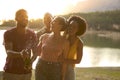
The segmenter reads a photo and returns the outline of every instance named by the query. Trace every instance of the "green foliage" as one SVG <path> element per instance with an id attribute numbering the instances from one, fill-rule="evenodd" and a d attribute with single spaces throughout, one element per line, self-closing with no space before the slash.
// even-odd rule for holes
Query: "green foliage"
<path id="1" fill-rule="evenodd" d="M 84 13 L 74 13 L 66 15 L 65 15 L 67 18 L 71 15 L 78 15 L 86 19 L 86 20 L 88 24 L 88 29 L 99 30 L 113 30 L 120 31 L 120 10 L 115 10 L 113 11 L 99 12 Z M 118 25 L 118 29 L 114 29 L 113 26 L 114 24 Z"/>
<path id="2" fill-rule="evenodd" d="M 43 27 L 43 23 L 42 19 L 35 19 L 37 20 L 32 19 L 29 21 L 29 25 L 27 25 L 31 28 L 39 28 Z"/>
<path id="3" fill-rule="evenodd" d="M 0 26 L 7 26 L 11 27 L 15 26 L 16 22 L 14 20 L 10 20 L 6 21 L 4 20 L 2 25 Z"/>
<path id="4" fill-rule="evenodd" d="M 119 77 L 120 73 L 120 68 L 118 67 L 119 68 L 115 67 L 117 68 L 113 67 L 115 68 L 111 67 L 93 67 L 95 68 L 92 67 L 90 68 L 76 68 L 76 74 L 77 72 L 76 76 L 76 80 L 120 80 L 120 75 Z"/>

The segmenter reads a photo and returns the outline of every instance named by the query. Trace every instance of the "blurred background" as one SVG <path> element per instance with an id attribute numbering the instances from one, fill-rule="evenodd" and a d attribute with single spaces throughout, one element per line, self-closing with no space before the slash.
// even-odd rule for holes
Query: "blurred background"
<path id="1" fill-rule="evenodd" d="M 0 16 L 0 38 L 1 36 L 0 43 L 0 55 L 1 53 L 0 60 L 1 62 L 0 67 L 0 71 L 2 71 L 5 63 L 6 54 L 5 51 L 3 44 L 3 35 L 6 30 L 10 28 L 15 26 L 16 23 L 14 19 L 15 15 L 15 12 L 19 9 L 23 8 L 27 10 L 28 11 L 29 19 L 29 23 L 28 27 L 29 27 L 35 31 L 39 30 L 40 29 L 44 26 L 43 23 L 43 16 L 45 12 L 49 12 L 54 16 L 59 15 L 63 16 L 67 19 L 70 15 L 78 15 L 86 19 L 88 26 L 86 33 L 82 36 L 81 37 L 84 43 L 83 57 L 81 63 L 76 66 L 79 67 L 120 67 L 120 22 L 120 4 L 119 6 L 120 0 L 0 0 L 0 11 L 1 9 Z M 33 68 L 35 67 L 37 59 L 34 63 Z"/>

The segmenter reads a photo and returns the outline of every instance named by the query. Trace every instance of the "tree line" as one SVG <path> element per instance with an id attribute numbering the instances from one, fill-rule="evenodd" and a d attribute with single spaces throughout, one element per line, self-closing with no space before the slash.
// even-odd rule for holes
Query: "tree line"
<path id="1" fill-rule="evenodd" d="M 97 12 L 82 13 L 78 12 L 80 13 L 72 13 L 64 15 L 60 15 L 63 16 L 66 18 L 67 18 L 71 15 L 78 15 L 86 19 L 86 20 L 88 24 L 88 30 L 107 30 L 116 31 L 120 31 L 120 10 L 115 10 L 111 11 Z M 29 25 L 27 25 L 31 28 L 39 28 L 43 27 L 44 23 L 43 25 L 43 19 L 39 19 L 41 18 L 37 19 L 33 19 L 29 20 Z M 3 21 L 3 24 L 0 25 L 0 27 L 8 26 L 12 27 L 15 26 L 15 21 L 13 20 L 6 20 L 8 21 Z"/>

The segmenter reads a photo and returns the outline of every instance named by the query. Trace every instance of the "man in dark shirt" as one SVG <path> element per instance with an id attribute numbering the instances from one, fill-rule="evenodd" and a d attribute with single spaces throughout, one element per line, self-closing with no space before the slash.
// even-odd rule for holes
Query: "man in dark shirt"
<path id="1" fill-rule="evenodd" d="M 27 11 L 23 9 L 21 9 L 17 11 L 15 17 L 16 22 L 17 20 L 17 25 L 11 29 L 7 30 L 4 34 L 4 44 L 7 55 L 6 60 L 5 66 L 4 67 L 3 80 L 31 80 L 31 76 L 32 64 L 34 60 L 35 51 L 36 51 L 35 49 L 37 38 L 34 32 L 34 31 L 31 30 L 27 28 L 28 20 L 28 18 Z M 33 56 L 32 54 L 33 52 Z"/>

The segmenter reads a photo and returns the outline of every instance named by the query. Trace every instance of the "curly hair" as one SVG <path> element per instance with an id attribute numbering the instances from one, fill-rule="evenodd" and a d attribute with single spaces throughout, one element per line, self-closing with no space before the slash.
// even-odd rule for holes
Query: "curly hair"
<path id="1" fill-rule="evenodd" d="M 79 36 L 80 36 L 84 34 L 86 31 L 87 24 L 85 19 L 79 16 L 73 15 L 69 17 L 67 21 L 68 21 L 68 25 L 71 21 L 76 21 L 78 23 L 79 27 L 79 29 L 77 33 L 75 34 Z"/>

